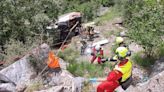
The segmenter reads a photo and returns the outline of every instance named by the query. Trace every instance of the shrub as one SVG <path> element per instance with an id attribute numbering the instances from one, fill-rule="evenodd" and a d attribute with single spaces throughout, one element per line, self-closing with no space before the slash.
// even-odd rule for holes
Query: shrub
<path id="1" fill-rule="evenodd" d="M 92 78 L 90 77 L 103 77 L 107 75 L 104 69 L 107 68 L 111 70 L 112 69 L 112 65 L 109 63 L 101 64 L 103 65 L 91 64 L 90 62 L 84 61 L 80 61 L 80 62 L 68 64 L 70 65 L 67 67 L 68 72 L 69 71 L 76 76 L 80 76 Z"/>
<path id="2" fill-rule="evenodd" d="M 139 53 L 134 53 L 132 56 L 132 60 L 137 64 L 144 67 L 149 67 L 154 64 L 155 59 L 152 57 L 151 58 L 149 57 L 144 56 L 142 52 L 137 52 Z"/>
<path id="3" fill-rule="evenodd" d="M 76 62 L 76 58 L 78 58 L 80 54 L 79 53 L 78 51 L 74 51 L 76 50 L 72 48 L 67 48 L 63 51 L 60 51 L 58 55 L 58 56 L 66 61 L 66 62 L 71 63 L 75 63 Z"/>
<path id="4" fill-rule="evenodd" d="M 6 43 L 5 47 L 6 49 L 5 48 L 5 53 L 4 60 L 6 65 L 8 65 L 14 63 L 15 60 L 13 59 L 17 59 L 21 58 L 25 55 L 29 53 L 29 51 L 30 51 L 34 48 L 38 46 L 39 42 L 39 40 L 37 40 L 34 38 L 28 38 L 26 43 L 24 43 L 20 41 L 12 39 L 10 39 L 10 41 Z"/>
<path id="5" fill-rule="evenodd" d="M 164 45 L 163 41 L 160 45 L 159 43 L 159 47 L 156 52 L 157 54 L 158 59 L 159 58 L 164 56 Z"/>
<path id="6" fill-rule="evenodd" d="M 156 0 L 132 0 L 134 1 L 128 0 L 126 4 L 125 2 L 125 7 L 124 20 L 125 18 L 124 25 L 129 29 L 128 33 L 128 37 L 129 36 L 131 40 L 133 40 L 139 44 L 145 49 L 145 53 L 149 58 L 154 57 L 156 56 L 156 52 L 154 50 L 158 51 L 159 50 L 155 50 L 159 48 L 158 46 L 162 41 L 161 36 L 163 36 L 164 32 L 163 26 L 164 22 L 163 17 L 164 19 L 164 12 L 162 4 L 163 1 L 162 0 L 157 2 Z"/>
<path id="7" fill-rule="evenodd" d="M 110 8 L 109 8 L 108 12 L 105 14 L 97 18 L 95 21 L 97 25 L 101 25 L 105 22 L 113 19 L 116 17 L 120 16 L 121 14 L 121 12 L 117 9 L 115 8 L 117 7 L 112 7 Z"/>
<path id="8" fill-rule="evenodd" d="M 113 6 L 115 4 L 114 0 L 101 0 L 101 4 L 105 7 Z"/>

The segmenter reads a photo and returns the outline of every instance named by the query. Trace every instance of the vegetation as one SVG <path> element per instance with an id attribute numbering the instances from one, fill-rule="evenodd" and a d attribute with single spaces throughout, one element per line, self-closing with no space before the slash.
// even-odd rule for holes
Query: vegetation
<path id="1" fill-rule="evenodd" d="M 107 76 L 107 75 L 109 72 L 110 71 L 105 72 L 104 69 L 106 67 L 108 67 L 108 70 L 110 70 L 111 67 L 112 69 L 112 65 L 108 63 L 101 65 L 92 64 L 88 61 L 82 61 L 79 63 L 75 63 L 71 64 L 67 67 L 67 71 L 68 70 L 73 74 L 76 76 L 81 76 L 89 78 L 96 77 L 102 77 Z"/>
<path id="2" fill-rule="evenodd" d="M 79 57 L 78 53 L 74 50 L 70 48 L 68 48 L 63 51 L 65 52 L 60 52 L 59 55 L 59 57 L 63 58 L 66 62 L 69 62 L 69 66 L 68 64 L 67 69 L 69 71 L 76 76 L 81 76 L 89 78 L 92 77 L 102 77 L 108 74 L 109 71 L 105 72 L 104 73 L 104 68 L 107 67 L 108 67 L 108 71 L 109 70 L 113 67 L 112 66 L 110 63 L 106 63 L 102 65 L 91 64 L 88 59 L 88 61 L 85 61 L 77 60 L 78 56 Z"/>
<path id="3" fill-rule="evenodd" d="M 162 47 L 164 46 L 163 43 L 162 37 L 164 34 L 164 28 L 163 26 L 164 22 L 163 17 L 164 19 L 164 13 L 163 4 L 164 6 L 163 0 L 158 0 L 160 1 L 154 0 L 132 0 L 134 1 L 128 0 L 125 5 L 125 11 L 124 15 L 125 23 L 124 25 L 129 29 L 128 34 L 130 38 L 142 46 L 145 50 L 145 52 L 148 58 L 152 57 L 156 58 L 157 52 L 160 46 L 162 45 Z"/>
<path id="4" fill-rule="evenodd" d="M 154 61 L 159 58 L 164 56 L 164 12 L 164 0 L 1 0 L 0 3 L 0 61 L 6 61 L 7 66 L 8 65 L 14 62 L 14 59 L 21 58 L 20 56 L 27 54 L 31 49 L 36 47 L 44 42 L 48 43 L 52 43 L 57 38 L 55 32 L 53 38 L 46 38 L 47 34 L 45 32 L 45 28 L 50 21 L 57 18 L 58 16 L 68 12 L 77 11 L 81 12 L 83 15 L 83 22 L 91 21 L 96 18 L 95 22 L 98 24 L 102 24 L 102 23 L 110 20 L 123 14 L 124 25 L 128 30 L 128 37 L 144 48 L 144 55 L 142 51 L 131 55 L 134 62 L 144 67 L 148 67 L 154 64 Z M 68 62 L 67 70 L 76 76 L 80 76 L 88 78 L 93 77 L 102 77 L 106 76 L 113 67 L 111 63 L 107 63 L 100 65 L 92 64 L 88 61 L 83 61 L 78 59 L 80 53 L 71 48 L 66 48 L 63 53 L 62 50 L 58 56 Z M 42 81 L 38 83 L 34 83 L 27 88 L 25 92 L 31 92 L 40 88 L 43 87 Z M 37 59 L 33 56 L 29 58 L 33 66 L 39 71 L 43 69 L 42 63 L 36 63 Z M 101 6 L 110 7 L 108 12 L 106 14 L 97 18 L 97 14 L 98 10 Z M 115 45 L 112 47 L 112 51 L 115 52 L 115 49 L 119 46 Z M 104 32 L 105 36 L 108 37 L 111 33 Z M 114 29 L 110 32 L 115 31 Z M 117 33 L 113 33 L 115 35 Z"/>
<path id="5" fill-rule="evenodd" d="M 6 54 L 8 57 L 7 58 L 11 58 L 14 55 L 18 55 L 18 54 L 13 54 L 15 53 L 19 52 L 19 54 L 19 55 L 30 48 L 26 43 L 28 43 L 29 39 L 34 42 L 37 41 L 37 45 L 42 43 L 45 42 L 53 41 L 43 36 L 47 36 L 44 31 L 45 31 L 45 27 L 48 23 L 51 20 L 62 14 L 74 11 L 78 11 L 83 13 L 84 21 L 92 20 L 93 18 L 97 17 L 97 9 L 102 5 L 107 6 L 112 5 L 113 0 L 40 0 L 36 1 L 22 0 L 2 0 L 4 1 L 0 1 L 0 54 L 1 52 L 0 57 L 1 61 L 6 61 L 6 56 L 5 58 Z M 14 43 L 20 43 L 17 45 L 21 44 L 21 46 L 15 46 L 11 57 L 9 57 L 9 52 L 6 52 L 8 48 L 12 48 L 12 47 L 7 44 L 9 44 L 11 40 L 16 42 Z M 51 39 L 55 40 L 57 38 L 54 33 L 54 38 Z M 19 49 L 19 47 L 23 47 L 24 49 L 24 50 Z"/>
<path id="6" fill-rule="evenodd" d="M 150 58 L 149 56 L 149 58 L 144 56 L 143 52 L 140 52 L 132 54 L 132 58 L 135 63 L 143 67 L 149 67 L 154 64 L 155 59 L 154 58 Z"/>
<path id="7" fill-rule="evenodd" d="M 118 8 L 117 10 L 116 7 L 111 7 L 106 14 L 103 15 L 99 17 L 95 20 L 96 23 L 101 25 L 102 24 L 105 22 L 110 21 L 112 19 L 121 15 L 121 13 Z"/>
<path id="8" fill-rule="evenodd" d="M 159 53 L 157 55 L 160 57 L 164 56 L 164 45 L 162 43 L 160 47 L 159 45 L 159 48 L 157 52 Z"/>

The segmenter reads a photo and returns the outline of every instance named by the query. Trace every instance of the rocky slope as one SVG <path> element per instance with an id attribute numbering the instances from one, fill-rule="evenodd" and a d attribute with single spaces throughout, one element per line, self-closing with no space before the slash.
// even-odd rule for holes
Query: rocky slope
<path id="1" fill-rule="evenodd" d="M 34 90 L 30 88 L 37 87 L 37 86 L 33 84 L 37 83 L 41 83 L 39 82 L 43 83 L 38 85 L 42 85 L 42 89 L 38 88 L 35 90 L 41 90 L 35 92 L 81 92 L 82 83 L 84 80 L 83 78 L 79 77 L 75 77 L 66 70 L 66 64 L 61 58 L 60 61 L 61 71 L 57 73 L 55 72 L 51 74 L 51 76 L 45 75 L 45 73 L 43 77 L 43 75 L 37 76 L 37 72 L 31 63 L 30 58 L 29 60 L 29 55 L 26 55 L 26 56 L 0 71 L 0 74 L 4 76 L 3 79 L 1 75 L 0 88 L 0 92 L 29 92 L 34 91 Z M 33 49 L 33 55 L 38 56 L 38 59 L 43 59 L 43 61 L 48 56 L 49 46 L 46 44 L 42 44 L 39 48 Z M 40 61 L 39 63 L 41 63 Z M 46 78 L 44 77 L 46 76 Z M 17 85 L 14 85 L 15 84 Z M 31 86 L 32 85 L 34 86 Z"/>

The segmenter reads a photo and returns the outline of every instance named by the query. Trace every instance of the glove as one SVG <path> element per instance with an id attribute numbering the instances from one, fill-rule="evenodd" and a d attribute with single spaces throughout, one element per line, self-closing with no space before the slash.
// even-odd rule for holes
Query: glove
<path id="1" fill-rule="evenodd" d="M 106 58 L 106 61 L 110 61 L 110 58 Z"/>
<path id="2" fill-rule="evenodd" d="M 91 78 L 90 77 L 89 82 L 93 83 L 96 83 L 97 82 L 97 78 Z"/>

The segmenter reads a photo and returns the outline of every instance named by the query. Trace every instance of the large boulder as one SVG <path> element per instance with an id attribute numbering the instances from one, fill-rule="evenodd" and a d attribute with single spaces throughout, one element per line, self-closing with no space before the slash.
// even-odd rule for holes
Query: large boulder
<path id="1" fill-rule="evenodd" d="M 163 71 L 164 71 L 164 57 L 160 58 L 159 60 L 155 61 L 155 63 L 152 67 L 152 72 L 150 76 L 154 76 Z"/>
<path id="2" fill-rule="evenodd" d="M 137 84 L 137 86 L 132 86 L 127 89 L 126 92 L 163 92 L 164 90 L 164 76 L 163 78 L 164 74 L 164 71 L 160 73 L 151 78 L 146 82 Z"/>
<path id="3" fill-rule="evenodd" d="M 36 48 L 31 51 L 33 53 L 30 53 L 26 55 L 22 58 L 11 65 L 1 70 L 0 73 L 6 77 L 11 81 L 15 83 L 17 86 L 24 85 L 29 85 L 34 78 L 34 74 L 36 77 L 36 71 L 32 65 L 30 60 L 29 56 L 32 55 L 43 61 L 47 58 L 49 50 L 49 46 L 46 44 L 42 44 L 42 45 Z M 5 85 L 7 84 L 2 84 Z M 0 87 L 1 89 L 1 85 Z"/>
<path id="4" fill-rule="evenodd" d="M 131 84 L 136 85 L 137 83 L 141 83 L 144 82 L 148 80 L 149 72 L 145 69 L 135 64 L 133 66 L 132 75 L 133 79 L 133 83 Z"/>
<path id="5" fill-rule="evenodd" d="M 48 89 L 39 91 L 33 91 L 36 92 L 63 92 L 64 88 L 63 86 L 55 86 Z"/>
<path id="6" fill-rule="evenodd" d="M 0 71 L 0 73 L 4 75 L 9 78 L 9 79 L 17 84 L 22 83 L 26 83 L 24 84 L 29 83 L 30 79 L 33 74 L 35 74 L 35 71 L 29 62 L 29 60 L 25 59 L 28 57 L 26 56 L 16 62 Z"/>
<path id="7" fill-rule="evenodd" d="M 29 84 L 30 85 L 34 82 L 32 81 L 40 81 L 39 78 L 42 78 L 44 87 L 45 87 L 45 90 L 37 91 L 35 92 L 81 92 L 82 83 L 84 82 L 84 79 L 80 77 L 75 77 L 70 73 L 66 70 L 67 63 L 65 63 L 61 58 L 59 61 L 61 68 L 61 72 L 56 73 L 56 72 L 49 71 L 45 70 L 49 73 L 47 74 L 45 74 L 46 72 L 43 73 L 42 77 L 36 77 L 37 76 L 37 72 L 39 73 L 41 72 L 37 71 L 33 65 L 32 66 L 31 55 L 38 60 L 35 61 L 35 60 L 32 61 L 39 63 L 36 61 L 40 61 L 39 64 L 44 64 L 47 58 L 49 50 L 50 50 L 48 45 L 46 44 L 42 44 L 41 46 L 32 50 L 32 54 L 31 52 L 30 55 L 27 55 L 22 58 L 11 65 L 0 71 L 1 75 L 2 74 L 12 81 L 16 84 L 16 87 L 5 83 L 1 84 L 0 85 L 0 89 L 5 90 L 6 90 L 5 92 L 9 91 L 10 92 L 12 89 L 12 92 L 22 92 L 24 89 L 26 92 L 26 87 L 29 88 Z M 44 65 L 41 66 L 44 67 L 46 66 Z M 7 86 L 5 85 L 8 85 L 8 88 L 6 88 Z M 42 69 L 44 68 L 40 68 Z M 38 80 L 36 79 L 38 78 Z"/>
<path id="8" fill-rule="evenodd" d="M 14 85 L 11 83 L 2 83 L 4 84 L 0 84 L 0 92 L 16 92 L 16 90 L 15 85 Z"/>
<path id="9" fill-rule="evenodd" d="M 38 92 L 81 92 L 81 90 L 83 85 L 83 81 L 84 83 L 85 79 L 80 77 L 75 77 L 66 70 L 62 70 L 61 73 L 55 74 L 54 73 L 52 77 L 51 75 L 51 80 L 49 81 L 49 85 L 53 87 L 48 87 L 47 89 L 39 91 L 35 91 Z"/>

